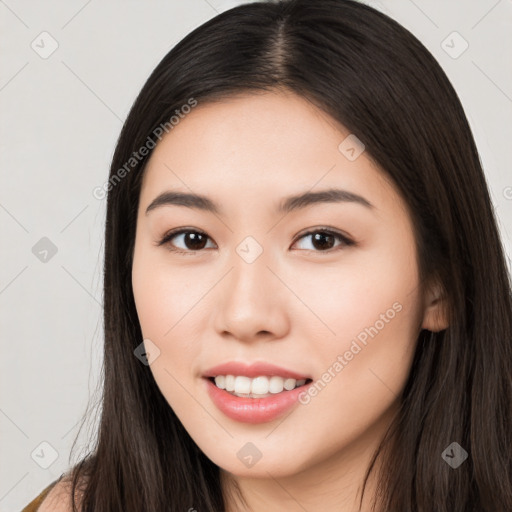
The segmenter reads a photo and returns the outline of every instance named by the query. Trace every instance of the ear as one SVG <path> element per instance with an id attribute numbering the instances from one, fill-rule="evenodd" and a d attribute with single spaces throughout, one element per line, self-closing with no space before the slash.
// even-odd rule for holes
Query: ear
<path id="1" fill-rule="evenodd" d="M 421 327 L 424 329 L 434 332 L 438 332 L 444 330 L 449 326 L 448 321 L 448 304 L 446 296 L 443 289 L 438 280 L 436 280 L 431 285 L 427 286 L 424 301 L 424 308 L 423 319 Z"/>

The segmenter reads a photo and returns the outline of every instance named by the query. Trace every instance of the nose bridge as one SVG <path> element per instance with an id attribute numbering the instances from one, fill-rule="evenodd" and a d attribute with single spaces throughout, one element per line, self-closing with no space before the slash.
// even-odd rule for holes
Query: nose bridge
<path id="1" fill-rule="evenodd" d="M 264 249 L 263 242 L 259 242 L 255 237 L 248 235 L 236 246 L 230 258 L 230 263 L 232 270 L 230 280 L 231 280 L 230 295 L 241 307 L 246 307 L 246 305 L 252 305 L 263 309 L 269 302 L 269 291 L 273 286 L 272 279 L 276 278 L 269 269 L 271 263 L 270 259 L 271 253 L 270 249 Z"/>

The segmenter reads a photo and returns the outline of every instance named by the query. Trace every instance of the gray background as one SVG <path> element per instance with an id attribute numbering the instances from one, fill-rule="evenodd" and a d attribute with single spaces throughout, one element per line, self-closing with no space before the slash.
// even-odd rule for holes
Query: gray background
<path id="1" fill-rule="evenodd" d="M 134 98 L 157 63 L 185 34 L 222 11 L 245 2 L 213 0 L 170 1 L 108 0 L 31 2 L 27 0 L 0 0 L 1 56 L 0 80 L 2 183 L 0 191 L 1 253 L 0 277 L 1 387 L 0 416 L 0 511 L 19 510 L 68 468 L 71 445 L 86 407 L 97 385 L 102 358 L 102 278 L 105 201 L 94 198 L 91 191 L 105 182 L 117 137 Z M 474 133 L 500 223 L 503 242 L 508 254 L 512 256 L 512 67 L 512 2 L 508 0 L 438 1 L 417 0 L 365 1 L 391 16 L 417 36 L 439 61 L 459 94 Z M 82 431 L 74 462 L 86 447 L 88 432 Z"/>

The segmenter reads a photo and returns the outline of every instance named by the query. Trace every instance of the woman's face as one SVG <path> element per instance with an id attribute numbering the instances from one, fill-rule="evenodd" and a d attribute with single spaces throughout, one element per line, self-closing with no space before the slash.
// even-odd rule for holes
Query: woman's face
<path id="1" fill-rule="evenodd" d="M 376 445 L 397 406 L 397 398 L 406 381 L 420 328 L 431 328 L 434 309 L 421 294 L 412 222 L 403 201 L 352 135 L 302 97 L 277 93 L 238 96 L 222 103 L 199 104 L 164 137 L 153 152 L 145 172 L 139 203 L 132 277 L 134 297 L 152 373 L 161 392 L 197 445 L 215 464 L 235 475 L 260 477 L 293 475 L 319 464 L 337 463 L 343 458 L 354 460 Z M 163 202 L 147 210 L 156 197 L 165 192 L 201 195 L 209 201 L 186 200 Z M 246 394 L 251 391 L 271 395 L 262 398 L 240 397 L 216 387 L 208 377 L 234 375 L 217 379 L 219 384 Z M 331 188 L 355 195 L 337 195 L 314 196 Z M 172 230 L 184 229 L 161 245 L 156 245 Z M 234 363 L 231 367 L 215 370 L 218 364 Z M 261 363 L 252 373 L 243 367 Z M 313 193 L 300 201 L 287 198 Z M 307 383 L 295 390 L 288 389 L 306 379 Z"/>

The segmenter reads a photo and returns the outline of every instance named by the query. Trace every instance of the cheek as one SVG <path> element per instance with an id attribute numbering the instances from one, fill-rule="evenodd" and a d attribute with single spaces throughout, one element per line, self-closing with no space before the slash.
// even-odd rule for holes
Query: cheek
<path id="1" fill-rule="evenodd" d="M 338 316 L 330 319 L 331 325 L 336 332 L 336 336 L 317 337 L 311 359 L 316 361 L 317 374 L 312 386 L 301 398 L 302 407 L 296 412 L 295 420 L 301 427 L 301 436 L 309 440 L 312 457 L 320 459 L 343 446 L 348 446 L 358 438 L 378 427 L 382 418 L 393 412 L 397 400 L 409 374 L 417 335 L 414 304 L 406 293 L 396 293 L 375 295 L 370 299 L 355 305 L 344 297 L 339 297 L 341 302 L 346 301 L 346 310 L 338 310 Z M 338 425 L 337 434 L 329 434 L 331 425 Z"/>
<path id="2" fill-rule="evenodd" d="M 379 249 L 348 253 L 342 264 L 332 265 L 318 265 L 313 273 L 310 268 L 299 272 L 292 268 L 287 282 L 294 282 L 294 290 L 314 315 L 307 315 L 311 325 L 314 325 L 318 343 L 315 347 L 328 347 L 329 352 L 349 349 L 351 340 L 358 338 L 362 343 L 376 335 L 378 330 L 381 339 L 396 337 L 396 332 L 404 330 L 410 335 L 417 328 L 418 302 L 418 278 L 416 266 L 409 253 L 411 249 L 407 246 L 407 251 Z M 405 326 L 410 324 L 411 329 L 407 330 Z"/>
<path id="3" fill-rule="evenodd" d="M 330 402 L 341 405 L 333 415 L 342 417 L 348 410 L 353 419 L 368 420 L 370 416 L 381 413 L 399 394 L 409 373 L 419 329 L 419 291 L 417 270 L 410 245 L 405 242 L 395 247 L 365 254 L 360 252 L 352 259 L 347 257 L 346 264 L 336 269 L 329 268 L 316 273 L 312 282 L 300 281 L 303 297 L 310 308 L 321 321 L 322 325 L 314 318 L 315 328 L 309 327 L 310 353 L 317 358 L 320 375 L 316 395 L 304 397 L 304 401 L 316 401 L 318 408 L 328 410 Z M 309 329 L 304 321 L 303 329 Z"/>
<path id="4" fill-rule="evenodd" d="M 190 326 L 190 315 L 194 314 L 194 306 L 204 292 L 200 284 L 190 279 L 190 274 L 171 267 L 160 254 L 157 259 L 148 251 L 141 250 L 135 252 L 132 273 L 132 284 L 135 303 L 138 317 L 144 339 L 148 339 L 159 348 L 159 356 L 151 364 L 150 368 L 158 385 L 166 398 L 171 401 L 176 396 L 180 396 L 180 389 L 178 382 L 185 382 L 190 379 L 191 369 L 200 352 L 199 339 L 198 334 L 185 327 Z M 199 321 L 193 323 L 194 329 L 201 330 L 202 327 Z"/>
<path id="5" fill-rule="evenodd" d="M 193 307 L 195 302 L 200 298 L 201 286 L 186 269 L 171 265 L 163 248 L 155 249 L 136 246 L 132 271 L 132 281 L 133 293 L 139 320 L 144 337 L 159 339 L 163 341 L 172 337 L 173 330 L 179 327 L 179 322 Z"/>
<path id="6" fill-rule="evenodd" d="M 138 316 L 144 339 L 148 339 L 158 347 L 159 354 L 149 367 L 158 388 L 169 405 L 184 425 L 194 424 L 197 413 L 191 405 L 190 393 L 194 392 L 191 372 L 200 354 L 199 337 L 185 327 L 189 324 L 187 315 L 194 303 L 191 287 L 181 286 L 176 275 L 166 275 L 153 266 L 149 272 L 134 266 L 133 281 L 134 294 Z"/>

